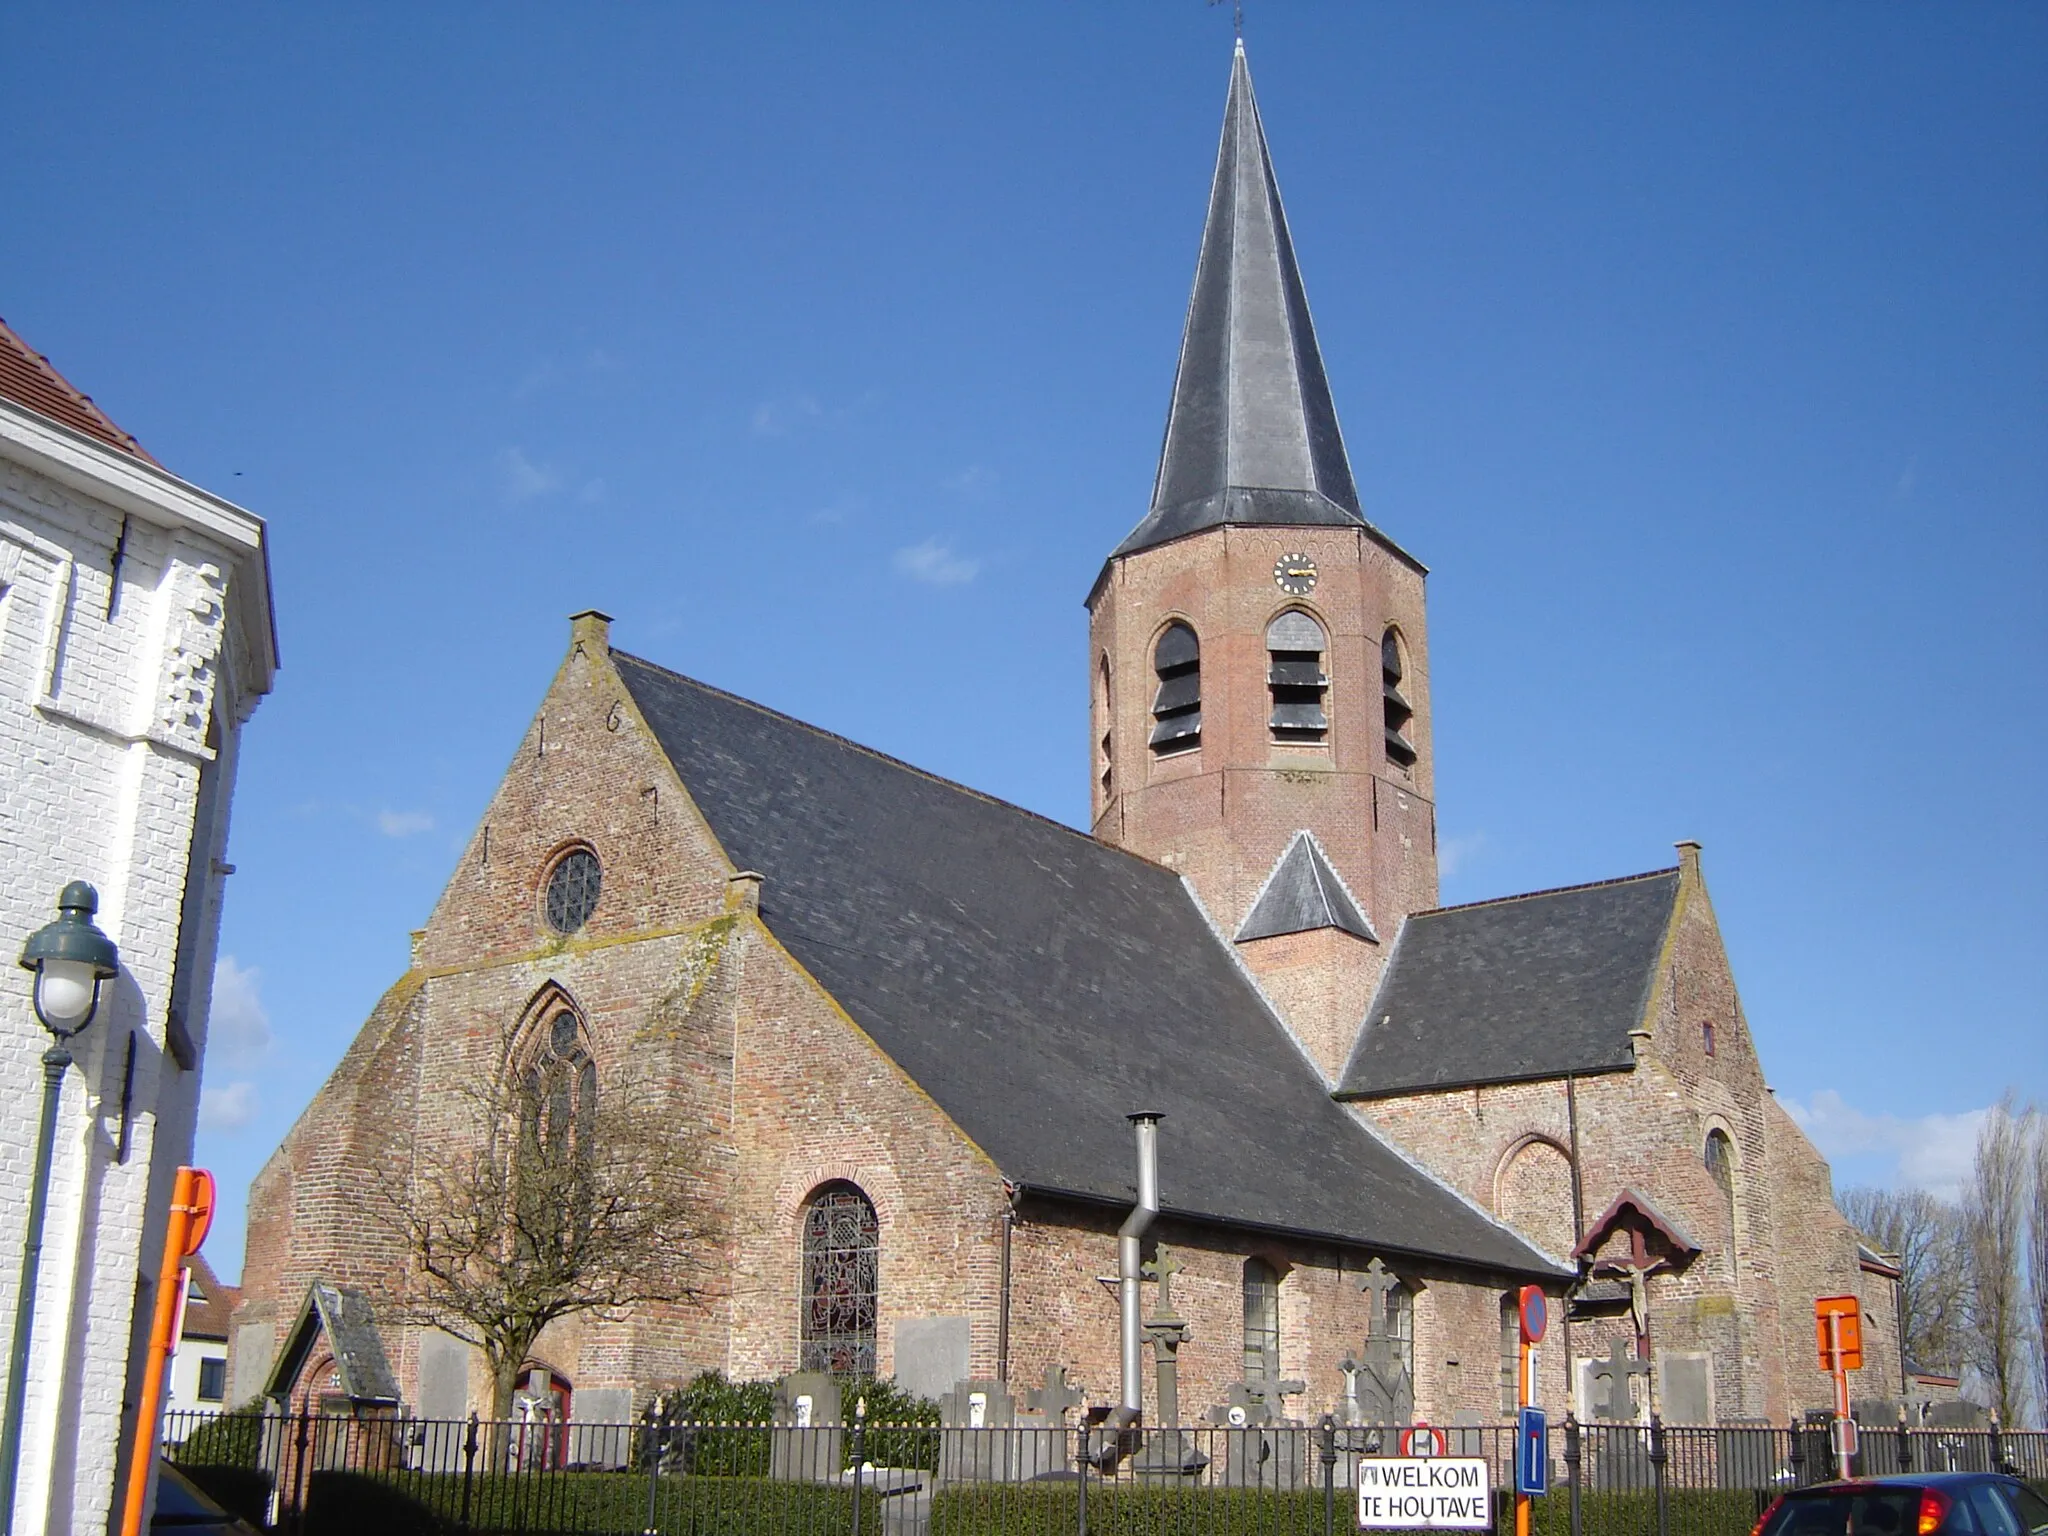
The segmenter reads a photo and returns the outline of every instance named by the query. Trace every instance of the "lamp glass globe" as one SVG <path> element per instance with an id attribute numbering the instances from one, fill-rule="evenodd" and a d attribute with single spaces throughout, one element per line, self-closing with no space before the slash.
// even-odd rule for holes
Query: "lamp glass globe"
<path id="1" fill-rule="evenodd" d="M 49 959 L 44 961 L 38 971 L 36 985 L 37 998 L 42 1016 L 54 1029 L 75 1030 L 88 1018 L 94 1004 L 95 982 L 92 965 L 78 960 Z"/>

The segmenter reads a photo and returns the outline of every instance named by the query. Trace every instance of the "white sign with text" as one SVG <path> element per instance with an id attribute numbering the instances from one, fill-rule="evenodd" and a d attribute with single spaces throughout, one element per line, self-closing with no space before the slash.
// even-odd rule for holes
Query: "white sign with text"
<path id="1" fill-rule="evenodd" d="M 1366 1529 L 1489 1529 L 1492 1523 L 1488 1462 L 1482 1458 L 1431 1456 L 1391 1459 L 1361 1458 L 1358 1477 L 1359 1527 Z"/>

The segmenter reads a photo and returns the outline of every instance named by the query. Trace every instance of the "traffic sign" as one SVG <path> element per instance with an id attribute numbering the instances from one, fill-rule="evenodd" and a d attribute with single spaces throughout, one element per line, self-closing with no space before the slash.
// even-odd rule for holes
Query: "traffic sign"
<path id="1" fill-rule="evenodd" d="M 1427 1457 L 1447 1455 L 1449 1450 L 1448 1436 L 1441 1430 L 1419 1420 L 1414 1426 L 1402 1430 L 1398 1438 L 1398 1449 L 1402 1457 Z"/>
<path id="2" fill-rule="evenodd" d="M 1542 1340 L 1547 1324 L 1547 1300 L 1539 1286 L 1526 1285 L 1521 1288 L 1519 1296 L 1520 1335 L 1522 1343 L 1534 1345 Z"/>
<path id="3" fill-rule="evenodd" d="M 1854 1295 L 1817 1298 L 1815 1308 L 1820 1368 L 1825 1372 L 1832 1372 L 1838 1368 L 1835 1352 L 1838 1343 L 1840 1352 L 1839 1369 L 1856 1371 L 1863 1365 L 1860 1325 L 1860 1305 Z"/>
<path id="4" fill-rule="evenodd" d="M 1543 1409 L 1525 1406 L 1519 1410 L 1516 1464 L 1516 1493 L 1524 1495 L 1542 1495 L 1547 1493 L 1549 1462 L 1547 1418 Z"/>

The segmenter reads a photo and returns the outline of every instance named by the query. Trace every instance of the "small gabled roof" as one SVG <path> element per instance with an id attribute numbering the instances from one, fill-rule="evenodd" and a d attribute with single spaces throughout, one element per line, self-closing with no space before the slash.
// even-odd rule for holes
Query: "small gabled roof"
<path id="1" fill-rule="evenodd" d="M 1234 60 L 1208 210 L 1150 511 L 1112 554 L 1113 559 L 1220 524 L 1363 528 L 1405 560 L 1413 561 L 1364 520 L 1240 42 Z"/>
<path id="2" fill-rule="evenodd" d="M 1631 1242 L 1631 1260 L 1647 1271 L 1653 1267 L 1682 1268 L 1703 1250 L 1683 1226 L 1634 1189 L 1624 1188 L 1589 1228 L 1571 1255 L 1576 1260 L 1592 1263 L 1595 1273 L 1618 1273 L 1613 1263 L 1599 1261 L 1600 1250 L 1618 1233 L 1627 1233 Z"/>
<path id="3" fill-rule="evenodd" d="M 1044 818 L 931 775 L 788 717 L 615 650 L 609 654 L 640 713 L 733 865 L 763 874 L 759 911 L 765 926 L 864 1032 L 1011 1181 L 1031 1193 L 1122 1207 L 1135 1198 L 1129 1112 L 1160 1111 L 1161 1205 L 1174 1214 L 1537 1276 L 1561 1276 L 1564 1267 L 1410 1161 L 1335 1102 L 1176 873 Z"/>
<path id="4" fill-rule="evenodd" d="M 112 447 L 154 464 L 158 462 L 129 434 L 120 428 L 87 396 L 74 387 L 42 356 L 0 319 L 0 396 Z"/>
<path id="5" fill-rule="evenodd" d="M 345 1396 L 357 1403 L 395 1403 L 399 1401 L 398 1385 L 388 1365 L 369 1300 L 359 1291 L 315 1280 L 312 1284 L 270 1372 L 263 1393 L 269 1399 L 289 1396 L 323 1332 L 327 1338 Z"/>
<path id="6" fill-rule="evenodd" d="M 1367 1098 L 1480 1084 L 1629 1069 L 1635 1061 L 1630 1032 L 1641 1027 L 1676 902 L 1681 871 L 1668 869 L 1620 879 L 1417 913 L 1404 922 L 1338 1092 L 1340 1098 Z"/>
<path id="7" fill-rule="evenodd" d="M 196 1339 L 223 1340 L 229 1339 L 231 1317 L 240 1296 L 239 1288 L 221 1284 L 202 1254 L 193 1254 L 182 1262 L 189 1275 L 182 1318 L 181 1337 Z"/>
<path id="8" fill-rule="evenodd" d="M 1305 829 L 1297 832 L 1279 858 L 1235 936 L 1238 942 L 1334 927 L 1377 944 L 1377 933 L 1333 867 L 1314 835 Z"/>

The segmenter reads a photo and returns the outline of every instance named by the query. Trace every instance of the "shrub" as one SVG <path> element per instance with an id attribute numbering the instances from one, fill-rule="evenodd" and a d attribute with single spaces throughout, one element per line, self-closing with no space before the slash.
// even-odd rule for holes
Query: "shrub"
<path id="1" fill-rule="evenodd" d="M 351 1536 L 370 1530 L 381 1536 L 447 1536 L 466 1531 L 478 1536 L 579 1536 L 592 1532 L 647 1530 L 649 1478 L 631 1473 L 490 1474 L 469 1480 L 468 1526 L 462 1525 L 464 1478 L 460 1473 L 359 1473 L 319 1471 L 309 1479 L 305 1536 Z M 853 1490 L 752 1479 L 662 1478 L 657 1486 L 654 1531 L 666 1536 L 715 1531 L 722 1536 L 785 1536 L 790 1529 L 831 1532 L 851 1529 Z M 880 1498 L 873 1491 L 863 1490 L 862 1524 L 879 1532 Z"/>
<path id="2" fill-rule="evenodd" d="M 265 1403 L 260 1399 L 205 1420 L 169 1451 L 170 1459 L 182 1468 L 199 1466 L 258 1467 L 262 1460 Z"/>

